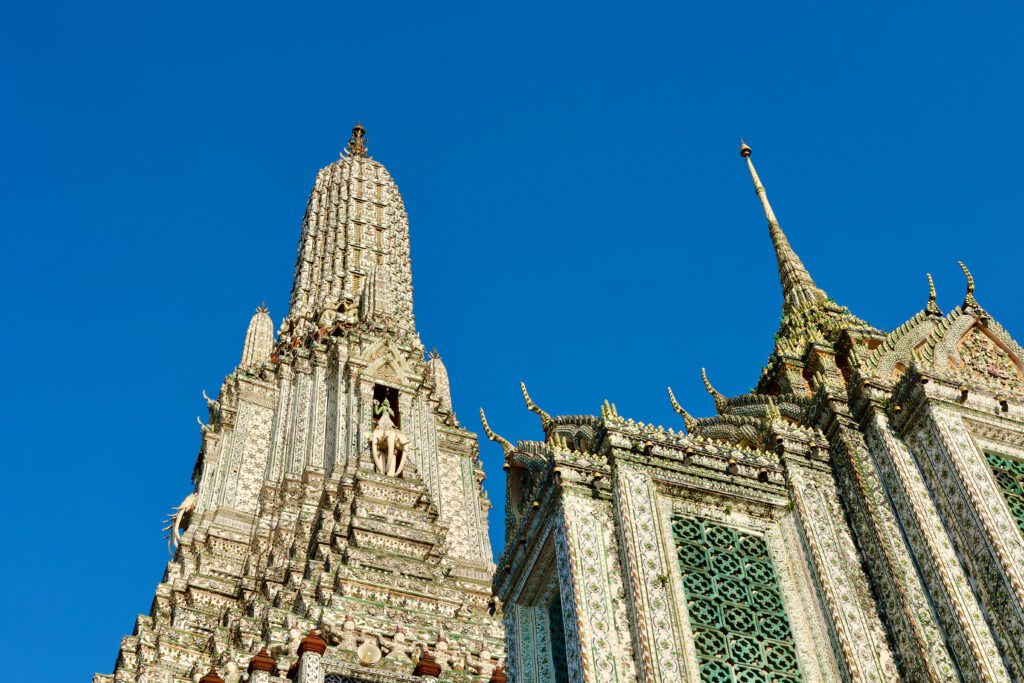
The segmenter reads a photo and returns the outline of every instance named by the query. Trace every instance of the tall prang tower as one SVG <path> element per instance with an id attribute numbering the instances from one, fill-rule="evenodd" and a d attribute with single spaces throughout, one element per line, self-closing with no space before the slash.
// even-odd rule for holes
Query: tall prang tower
<path id="1" fill-rule="evenodd" d="M 368 155 L 364 127 L 357 125 L 341 158 L 318 172 L 303 221 L 289 311 L 275 340 L 269 312 L 261 305 L 248 327 L 239 366 L 225 379 L 217 400 L 208 399 L 209 423 L 201 425 L 201 448 L 192 476 L 195 487 L 169 521 L 170 543 L 178 543 L 147 616 L 138 616 L 133 634 L 123 638 L 114 674 L 95 676 L 94 682 L 195 683 L 284 680 L 285 675 L 301 683 L 417 682 L 431 677 L 460 682 L 504 681 L 501 611 L 490 590 L 493 566 L 487 526 L 488 508 L 475 434 L 463 429 L 453 413 L 447 371 L 436 351 L 426 358 L 413 318 L 408 218 L 398 188 L 387 170 Z"/>

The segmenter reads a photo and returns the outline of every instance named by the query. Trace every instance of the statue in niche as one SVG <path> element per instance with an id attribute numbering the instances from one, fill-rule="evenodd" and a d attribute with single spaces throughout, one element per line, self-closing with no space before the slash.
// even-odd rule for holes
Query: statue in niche
<path id="1" fill-rule="evenodd" d="M 378 473 L 396 477 L 401 476 L 405 465 L 405 456 L 409 441 L 408 437 L 396 426 L 393 419 L 395 414 L 388 399 L 384 397 L 383 401 L 374 401 L 373 410 L 378 419 L 369 439 L 375 467 Z"/>

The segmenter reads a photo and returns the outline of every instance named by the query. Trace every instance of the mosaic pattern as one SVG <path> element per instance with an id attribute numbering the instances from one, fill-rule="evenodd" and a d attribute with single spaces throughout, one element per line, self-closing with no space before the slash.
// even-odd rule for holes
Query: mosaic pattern
<path id="1" fill-rule="evenodd" d="M 986 458 L 1005 498 L 1019 529 L 1024 533 L 1024 462 L 987 452 Z"/>
<path id="2" fill-rule="evenodd" d="M 675 516 L 673 520 L 673 533 L 686 594 L 689 615 L 699 661 L 701 680 L 707 683 L 797 683 L 801 678 L 792 635 L 781 597 L 780 588 L 766 544 L 760 537 L 702 519 Z"/>

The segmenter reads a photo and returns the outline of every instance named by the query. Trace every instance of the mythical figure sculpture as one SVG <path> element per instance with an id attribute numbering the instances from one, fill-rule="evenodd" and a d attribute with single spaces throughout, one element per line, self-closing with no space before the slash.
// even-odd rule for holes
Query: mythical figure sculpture
<path id="1" fill-rule="evenodd" d="M 196 508 L 197 502 L 197 497 L 196 492 L 191 492 L 182 502 L 182 503 L 174 508 L 165 521 L 167 525 L 162 530 L 167 532 L 168 546 L 169 553 L 173 554 L 173 548 L 180 543 L 181 536 L 181 532 L 188 528 L 192 515 Z"/>
<path id="2" fill-rule="evenodd" d="M 409 443 L 409 438 L 393 423 L 394 411 L 386 397 L 382 402 L 374 401 L 374 412 L 378 417 L 378 421 L 369 438 L 376 471 L 387 476 L 401 476 L 405 465 L 405 451 Z"/>

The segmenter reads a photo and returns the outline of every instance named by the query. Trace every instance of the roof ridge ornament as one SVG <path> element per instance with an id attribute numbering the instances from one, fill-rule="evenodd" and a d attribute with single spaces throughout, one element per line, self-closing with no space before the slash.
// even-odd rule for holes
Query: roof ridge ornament
<path id="1" fill-rule="evenodd" d="M 928 301 L 925 308 L 926 313 L 933 316 L 942 317 L 942 312 L 937 303 L 937 295 L 936 290 L 932 276 L 930 273 L 926 273 L 929 287 L 929 294 Z"/>
<path id="2" fill-rule="evenodd" d="M 707 391 L 714 399 L 716 410 L 720 413 L 728 406 L 728 399 L 714 388 L 709 381 L 705 368 L 701 368 L 701 372 L 702 380 Z"/>
<path id="3" fill-rule="evenodd" d="M 366 131 L 361 122 L 357 122 L 356 126 L 352 127 L 352 134 L 346 148 L 349 156 L 356 157 L 367 157 L 367 151 L 365 135 Z"/>
<path id="4" fill-rule="evenodd" d="M 824 291 L 817 287 L 809 272 L 791 246 L 776 217 L 751 159 L 752 149 L 741 139 L 740 154 L 746 161 L 757 194 L 762 204 L 769 226 L 769 230 L 776 254 L 780 280 L 783 290 L 783 313 L 796 308 L 828 299 Z"/>
<path id="5" fill-rule="evenodd" d="M 668 393 L 673 410 L 683 418 L 688 435 L 693 435 L 697 425 L 697 420 L 684 409 L 678 403 L 671 387 L 668 387 Z"/>
<path id="6" fill-rule="evenodd" d="M 962 305 L 963 309 L 967 310 L 971 308 L 981 308 L 974 296 L 975 284 L 973 277 L 964 262 L 958 260 L 958 264 L 965 275 L 967 282 L 967 288 L 964 301 Z"/>
<path id="7" fill-rule="evenodd" d="M 525 382 L 520 382 L 521 391 L 527 407 L 529 411 L 536 413 L 541 419 L 542 427 L 545 431 L 552 425 L 554 421 L 550 414 L 537 406 L 532 400 L 528 393 Z"/>
<path id="8" fill-rule="evenodd" d="M 515 448 L 511 442 L 497 434 L 492 430 L 486 418 L 483 408 L 481 407 L 479 412 L 481 420 L 485 433 L 489 440 L 499 444 L 503 450 L 506 461 Z"/>

